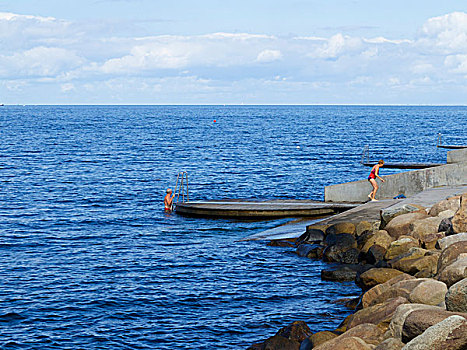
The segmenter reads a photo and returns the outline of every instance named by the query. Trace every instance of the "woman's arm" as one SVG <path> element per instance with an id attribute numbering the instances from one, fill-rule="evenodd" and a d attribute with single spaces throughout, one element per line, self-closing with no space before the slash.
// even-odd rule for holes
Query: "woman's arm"
<path id="1" fill-rule="evenodd" d="M 382 182 L 386 182 L 385 181 L 382 177 L 379 176 L 379 168 L 381 167 L 377 166 L 375 170 L 375 174 L 377 178 L 381 180 Z"/>

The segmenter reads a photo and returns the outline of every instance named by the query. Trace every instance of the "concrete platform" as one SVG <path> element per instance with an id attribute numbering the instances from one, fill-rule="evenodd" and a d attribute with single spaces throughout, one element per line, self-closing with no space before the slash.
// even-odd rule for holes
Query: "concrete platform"
<path id="1" fill-rule="evenodd" d="M 335 214 L 356 207 L 359 203 L 329 203 L 306 200 L 277 200 L 261 201 L 239 200 L 220 200 L 216 201 L 194 201 L 183 203 L 178 203 L 175 210 L 178 214 L 190 216 L 207 217 L 232 218 L 253 218 L 251 219 L 264 218 L 295 217 L 315 217 Z"/>

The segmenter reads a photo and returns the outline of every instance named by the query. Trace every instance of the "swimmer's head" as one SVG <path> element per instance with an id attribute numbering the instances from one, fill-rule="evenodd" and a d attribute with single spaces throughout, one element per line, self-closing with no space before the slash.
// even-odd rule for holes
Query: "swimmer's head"
<path id="1" fill-rule="evenodd" d="M 172 189 L 169 188 L 165 191 L 168 193 L 172 193 Z"/>

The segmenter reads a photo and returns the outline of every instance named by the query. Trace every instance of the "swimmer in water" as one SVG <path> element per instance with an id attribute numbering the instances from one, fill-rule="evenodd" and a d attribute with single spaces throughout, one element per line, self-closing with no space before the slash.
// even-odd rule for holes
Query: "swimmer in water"
<path id="1" fill-rule="evenodd" d="M 174 196 L 175 198 L 175 194 L 172 195 L 172 189 L 168 188 L 166 191 L 167 194 L 166 195 L 164 199 L 164 203 L 165 209 L 166 212 L 171 211 L 172 211 L 173 201 Z"/>

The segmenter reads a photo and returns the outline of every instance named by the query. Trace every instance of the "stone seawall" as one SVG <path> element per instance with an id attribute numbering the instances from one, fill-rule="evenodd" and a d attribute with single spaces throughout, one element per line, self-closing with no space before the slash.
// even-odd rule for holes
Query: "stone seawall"
<path id="1" fill-rule="evenodd" d="M 467 184 L 467 149 L 462 149 L 448 152 L 448 164 L 436 167 L 412 171 L 387 176 L 383 176 L 386 181 L 378 190 L 377 198 L 383 199 L 388 198 L 392 198 L 401 194 L 409 197 L 430 188 L 445 186 L 455 186 Z M 358 181 L 328 186 L 325 187 L 325 202 L 364 202 L 368 200 L 367 196 L 371 190 L 371 186 L 366 179 Z"/>

